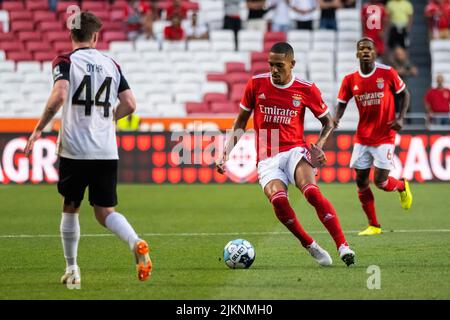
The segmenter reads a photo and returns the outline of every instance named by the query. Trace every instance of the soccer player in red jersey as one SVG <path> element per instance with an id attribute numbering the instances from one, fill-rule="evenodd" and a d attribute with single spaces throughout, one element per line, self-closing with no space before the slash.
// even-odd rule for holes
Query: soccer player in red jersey
<path id="1" fill-rule="evenodd" d="M 405 84 L 392 67 L 376 63 L 375 42 L 370 38 L 364 37 L 357 42 L 357 57 L 360 62 L 360 70 L 346 75 L 342 82 L 338 97 L 338 103 L 334 120 L 337 127 L 349 100 L 354 96 L 360 117 L 357 129 L 355 143 L 350 163 L 350 167 L 355 169 L 358 195 L 369 222 L 368 228 L 358 234 L 361 235 L 375 235 L 381 233 L 381 227 L 377 220 L 373 194 L 371 190 L 369 177 L 372 165 L 374 169 L 374 182 L 377 187 L 388 192 L 399 191 L 401 206 L 405 209 L 409 209 L 412 204 L 412 196 L 408 182 L 404 179 L 398 180 L 388 175 L 393 166 L 394 145 L 395 135 L 403 127 L 403 120 L 410 103 L 410 94 Z M 397 96 L 400 107 L 400 111 L 397 119 L 395 113 L 395 96 Z"/>
<path id="2" fill-rule="evenodd" d="M 292 73 L 295 64 L 293 48 L 287 43 L 281 42 L 275 44 L 270 50 L 268 62 L 270 67 L 270 73 L 255 75 L 248 83 L 240 105 L 241 109 L 235 121 L 232 132 L 226 143 L 223 153 L 216 161 L 217 170 L 221 173 L 225 173 L 225 164 L 232 149 L 244 132 L 249 118 L 253 112 L 257 143 L 259 184 L 272 204 L 277 218 L 298 238 L 301 243 L 320 265 L 332 265 L 332 259 L 302 227 L 288 200 L 287 190 L 289 182 L 296 186 L 303 194 L 306 199 L 315 209 L 319 218 L 335 241 L 340 258 L 349 266 L 354 263 L 355 253 L 350 249 L 343 233 L 334 207 L 322 194 L 315 180 L 316 167 L 324 166 L 326 159 L 322 148 L 333 127 L 333 120 L 319 90 L 314 84 L 295 77 Z M 304 116 L 307 107 L 322 124 L 322 129 L 316 143 L 311 145 L 309 149 L 304 139 Z"/>

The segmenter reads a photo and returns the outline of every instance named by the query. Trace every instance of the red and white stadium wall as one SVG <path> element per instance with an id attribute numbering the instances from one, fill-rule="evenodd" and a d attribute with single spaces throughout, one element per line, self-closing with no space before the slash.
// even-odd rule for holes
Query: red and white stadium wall
<path id="1" fill-rule="evenodd" d="M 165 132 L 163 133 L 119 133 L 117 139 L 120 154 L 119 181 L 125 183 L 200 183 L 255 182 L 257 178 L 255 163 L 256 154 L 254 146 L 254 135 L 250 132 L 244 136 L 227 163 L 227 176 L 220 175 L 214 169 L 215 148 L 223 148 L 224 134 L 209 135 Z M 450 181 L 450 132 L 420 132 L 404 132 L 396 138 L 395 168 L 390 174 L 396 177 L 404 177 L 418 182 L 435 181 Z M 55 183 L 58 179 L 56 148 L 56 134 L 48 134 L 36 142 L 31 158 L 25 157 L 23 153 L 28 134 L 12 133 L 0 133 L 0 184 L 19 183 Z M 328 161 L 327 166 L 319 170 L 318 179 L 321 183 L 337 182 L 346 183 L 354 180 L 354 174 L 348 167 L 351 155 L 354 133 L 340 131 L 331 136 L 325 148 Z M 318 132 L 305 132 L 307 143 L 315 141 Z"/>

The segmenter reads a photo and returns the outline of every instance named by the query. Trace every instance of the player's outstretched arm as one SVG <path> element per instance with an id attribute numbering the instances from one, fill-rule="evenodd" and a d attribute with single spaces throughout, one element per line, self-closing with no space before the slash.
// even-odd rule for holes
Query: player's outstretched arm
<path id="1" fill-rule="evenodd" d="M 136 110 L 136 101 L 131 89 L 128 89 L 121 92 L 120 92 L 118 97 L 120 102 L 118 106 L 116 108 L 114 114 L 114 118 L 116 121 L 132 113 Z"/>
<path id="2" fill-rule="evenodd" d="M 230 153 L 241 137 L 244 133 L 249 119 L 252 113 L 243 109 L 241 109 L 237 117 L 234 122 L 233 127 L 231 132 L 227 138 L 224 150 L 221 154 L 216 161 L 216 167 L 218 172 L 222 174 L 225 172 L 225 163 L 228 159 Z"/>
<path id="3" fill-rule="evenodd" d="M 338 103 L 335 109 L 336 109 L 336 111 L 333 120 L 333 124 L 335 128 L 338 128 L 339 123 L 345 111 L 347 105 L 346 103 L 338 102 Z"/>
<path id="4" fill-rule="evenodd" d="M 398 94 L 397 95 L 398 99 L 397 99 L 399 106 L 399 114 L 395 121 L 394 120 L 391 124 L 390 122 L 390 126 L 393 130 L 400 131 L 403 126 L 404 117 L 405 117 L 408 110 L 410 104 L 411 96 L 409 91 L 406 87 L 403 91 Z"/>
<path id="5" fill-rule="evenodd" d="M 58 80 L 54 85 L 51 93 L 46 105 L 44 112 L 35 128 L 33 132 L 30 136 L 24 151 L 27 156 L 31 153 L 35 141 L 40 138 L 41 134 L 44 129 L 57 113 L 66 100 L 67 95 L 69 91 L 69 81 L 65 80 Z"/>
<path id="6" fill-rule="evenodd" d="M 311 156 L 311 161 L 314 167 L 322 167 L 326 164 L 327 158 L 326 160 L 325 154 L 322 149 L 327 139 L 334 129 L 334 124 L 332 116 L 328 113 L 319 119 L 322 125 L 322 129 L 319 136 L 318 140 L 315 144 L 311 144 L 310 148 Z"/>

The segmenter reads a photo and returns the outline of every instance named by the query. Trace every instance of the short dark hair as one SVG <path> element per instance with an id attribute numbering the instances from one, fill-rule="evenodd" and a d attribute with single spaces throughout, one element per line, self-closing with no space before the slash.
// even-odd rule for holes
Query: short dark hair
<path id="1" fill-rule="evenodd" d="M 271 47 L 270 52 L 278 54 L 285 54 L 287 58 L 289 56 L 293 58 L 294 56 L 294 51 L 292 47 L 289 43 L 285 42 L 279 42 L 277 43 L 276 43 Z"/>
<path id="2" fill-rule="evenodd" d="M 102 27 L 102 23 L 100 19 L 91 12 L 78 12 L 74 17 L 74 22 L 73 26 L 71 30 L 71 38 L 76 42 L 84 42 L 88 41 L 92 39 L 94 33 L 99 31 Z M 79 21 L 79 24 L 77 25 L 76 21 Z"/>
<path id="3" fill-rule="evenodd" d="M 375 43 L 373 39 L 369 37 L 363 37 L 357 42 L 356 47 L 358 48 L 360 43 L 366 41 L 371 42 L 375 47 Z"/>

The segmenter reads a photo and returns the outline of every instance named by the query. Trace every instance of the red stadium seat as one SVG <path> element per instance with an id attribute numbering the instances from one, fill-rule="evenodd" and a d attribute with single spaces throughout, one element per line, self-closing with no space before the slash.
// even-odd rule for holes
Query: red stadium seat
<path id="1" fill-rule="evenodd" d="M 203 102 L 198 103 L 194 102 L 189 102 L 187 103 L 186 104 L 186 110 L 188 114 L 197 113 L 207 113 L 209 112 L 209 108 L 207 103 L 201 103 Z"/>
<path id="2" fill-rule="evenodd" d="M 53 48 L 56 52 L 61 53 L 66 52 L 70 52 L 74 49 L 72 49 L 72 45 L 70 41 L 55 41 L 53 44 Z"/>
<path id="3" fill-rule="evenodd" d="M 253 63 L 258 62 L 263 62 L 267 63 L 268 59 L 268 55 L 267 52 L 260 52 L 255 51 L 251 52 L 251 63 L 253 66 Z"/>
<path id="4" fill-rule="evenodd" d="M 236 103 L 230 102 L 226 101 L 228 102 L 216 102 L 211 104 L 211 112 L 214 113 L 236 113 L 237 110 Z"/>
<path id="5" fill-rule="evenodd" d="M 254 75 L 258 74 L 265 73 L 269 72 L 269 66 L 267 62 L 257 62 L 253 64 L 252 63 L 251 72 Z"/>
<path id="6" fill-rule="evenodd" d="M 48 11 L 34 11 L 33 14 L 33 18 L 35 22 L 39 22 L 46 21 L 53 22 L 57 20 L 56 17 L 56 13 Z"/>
<path id="7" fill-rule="evenodd" d="M 244 72 L 246 71 L 245 66 L 245 64 L 241 62 L 226 62 L 225 66 L 226 70 L 226 73 L 237 72 Z"/>
<path id="8" fill-rule="evenodd" d="M 15 1 L 4 1 L 1 7 L 3 10 L 10 11 L 16 11 L 25 10 L 25 7 L 22 1 L 18 1 L 14 0 Z"/>
<path id="9" fill-rule="evenodd" d="M 17 62 L 22 61 L 33 61 L 33 57 L 31 53 L 26 51 L 8 51 L 6 55 L 7 59 L 9 60 L 13 60 Z"/>
<path id="10" fill-rule="evenodd" d="M 124 10 L 124 9 L 127 4 L 126 0 L 116 0 L 112 5 L 111 3 L 110 9 L 113 10 Z"/>
<path id="11" fill-rule="evenodd" d="M 0 32 L 0 43 L 2 42 L 6 42 L 13 41 L 15 40 L 15 36 L 14 33 L 9 32 L 7 33 Z M 3 25 L 1 24 L 0 24 L 1 27 Z"/>
<path id="12" fill-rule="evenodd" d="M 103 34 L 103 41 L 107 42 L 116 41 L 123 41 L 127 40 L 127 36 L 125 32 L 123 31 L 105 31 Z"/>
<path id="13" fill-rule="evenodd" d="M 42 39 L 42 35 L 41 32 L 31 31 L 23 31 L 18 33 L 18 39 L 25 42 L 28 41 L 39 41 Z"/>
<path id="14" fill-rule="evenodd" d="M 103 11 L 95 10 L 97 11 L 92 10 L 89 12 L 91 12 L 96 16 L 103 22 L 105 21 L 109 21 L 110 19 L 110 12 L 108 11 Z"/>
<path id="15" fill-rule="evenodd" d="M 108 50 L 109 48 L 109 44 L 106 42 L 101 42 L 97 43 L 96 49 L 99 50 Z"/>
<path id="16" fill-rule="evenodd" d="M 238 84 L 234 84 L 231 89 L 231 93 L 230 98 L 231 102 L 240 102 L 245 91 L 246 85 L 247 84 L 239 83 Z"/>
<path id="17" fill-rule="evenodd" d="M 29 10 L 49 10 L 48 1 L 46 0 L 26 0 L 26 8 Z"/>
<path id="18" fill-rule="evenodd" d="M 266 32 L 264 35 L 264 42 L 285 42 L 287 39 L 286 34 L 283 32 Z"/>
<path id="19" fill-rule="evenodd" d="M 263 47 L 263 51 L 267 53 L 266 54 L 269 52 L 273 45 L 277 43 L 278 42 L 280 41 L 266 41 L 265 43 L 264 41 Z"/>
<path id="20" fill-rule="evenodd" d="M 56 12 L 59 14 L 63 13 L 64 15 L 67 11 L 67 8 L 70 6 L 75 5 L 73 6 L 78 6 L 78 2 L 76 0 L 73 0 L 69 1 L 59 1 L 57 4 L 56 8 Z"/>
<path id="21" fill-rule="evenodd" d="M 33 56 L 34 60 L 42 62 L 45 61 L 52 61 L 57 55 L 57 53 L 56 52 L 46 51 L 37 51 L 33 53 Z"/>
<path id="22" fill-rule="evenodd" d="M 99 2 L 93 1 L 83 1 L 81 5 L 82 10 L 85 11 L 96 11 L 109 10 L 109 6 L 108 2 L 104 1 Z"/>
<path id="23" fill-rule="evenodd" d="M 103 24 L 102 28 L 103 30 L 114 31 L 122 31 L 125 29 L 125 25 L 123 21 L 104 21 Z"/>
<path id="24" fill-rule="evenodd" d="M 193 2 L 187 1 L 186 2 L 182 2 L 182 8 L 183 6 L 186 10 L 190 10 L 197 11 L 199 10 L 199 4 L 197 2 Z"/>
<path id="25" fill-rule="evenodd" d="M 12 21 L 11 24 L 11 30 L 12 32 L 27 31 L 34 31 L 34 23 L 31 21 Z"/>
<path id="26" fill-rule="evenodd" d="M 62 22 L 58 21 L 44 21 L 40 22 L 38 27 L 42 32 L 51 31 L 63 31 L 64 29 L 64 25 Z"/>
<path id="27" fill-rule="evenodd" d="M 32 12 L 28 11 L 10 11 L 9 14 L 10 21 L 30 21 L 33 19 L 33 15 Z"/>
<path id="28" fill-rule="evenodd" d="M 223 93 L 206 93 L 203 98 L 203 101 L 209 104 L 216 102 L 226 102 L 227 100 L 227 95 Z"/>
<path id="29" fill-rule="evenodd" d="M 32 52 L 37 51 L 45 51 L 52 50 L 52 48 L 50 44 L 48 42 L 44 41 L 28 41 L 30 42 L 26 42 L 26 48 L 27 50 Z"/>
<path id="30" fill-rule="evenodd" d="M 22 42 L 16 41 L 8 41 L 6 42 L 0 42 L 0 50 L 9 51 L 20 51 L 24 50 L 24 45 Z"/>
<path id="31" fill-rule="evenodd" d="M 242 83 L 246 84 L 250 78 L 251 77 L 249 73 L 247 72 L 235 72 L 227 75 L 227 82 L 230 88 L 233 87 L 231 86 L 238 83 Z"/>
<path id="32" fill-rule="evenodd" d="M 123 23 L 124 23 L 125 19 L 125 14 L 124 10 L 114 10 L 110 12 L 110 20 L 113 21 L 119 21 Z"/>
<path id="33" fill-rule="evenodd" d="M 207 81 L 217 81 L 226 82 L 227 76 L 226 74 L 220 73 L 208 73 L 207 76 Z"/>
<path id="34" fill-rule="evenodd" d="M 47 32 L 44 36 L 49 42 L 60 41 L 70 41 L 70 35 L 68 31 L 50 31 L 52 32 Z"/>

